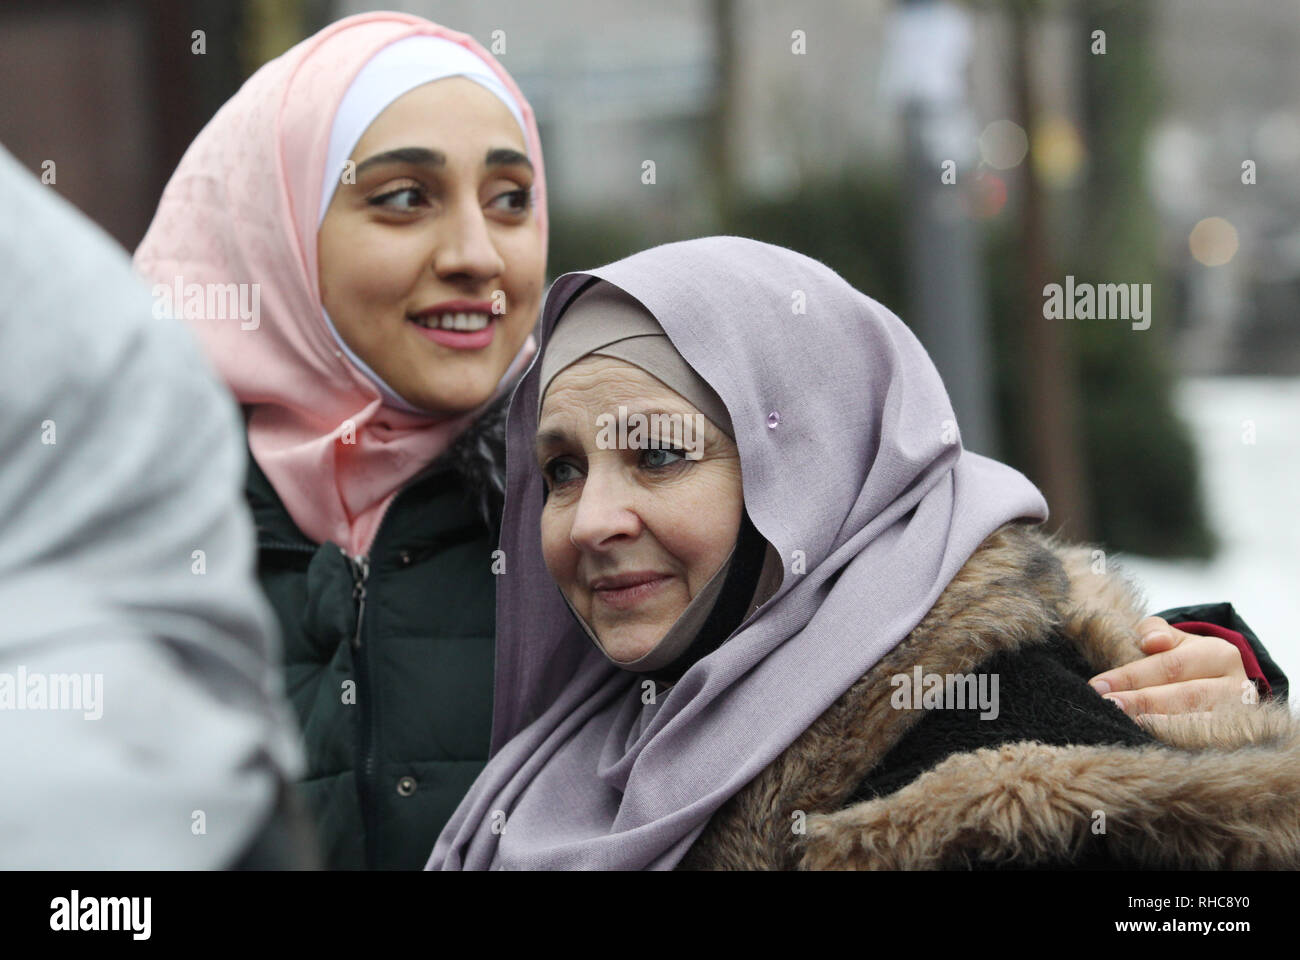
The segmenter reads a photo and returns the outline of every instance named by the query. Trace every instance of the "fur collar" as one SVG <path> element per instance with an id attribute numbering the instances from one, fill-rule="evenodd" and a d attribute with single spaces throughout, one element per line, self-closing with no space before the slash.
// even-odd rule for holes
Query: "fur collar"
<path id="1" fill-rule="evenodd" d="M 896 793 L 830 814 L 809 817 L 807 842 L 798 866 L 803 869 L 923 869 L 965 867 L 975 858 L 988 862 L 1046 863 L 1075 856 L 1088 838 L 1098 813 L 1104 814 L 1109 848 L 1126 862 L 1153 869 L 1297 869 L 1300 856 L 1300 727 L 1283 707 L 1265 704 L 1214 713 L 1209 723 L 1196 716 L 1175 717 L 1154 731 L 1164 743 L 1152 747 L 1085 746 L 1057 747 L 1028 741 L 953 755 Z"/>
<path id="2" fill-rule="evenodd" d="M 715 815 L 681 865 L 689 869 L 912 869 L 963 866 L 975 859 L 1045 862 L 1077 852 L 1088 836 L 1097 809 L 1106 813 L 1108 847 L 1133 861 L 1154 867 L 1299 867 L 1300 849 L 1300 724 L 1281 706 L 1258 704 L 1201 717 L 1179 717 L 1149 731 L 1161 741 L 1149 747 L 1055 747 L 1029 741 L 955 754 L 894 794 L 844 807 L 855 786 L 921 718 L 922 712 L 892 709 L 890 677 L 921 665 L 932 673 L 965 673 L 995 654 L 1046 642 L 1056 632 L 1068 638 L 1097 672 L 1141 658 L 1133 627 L 1145 616 L 1142 594 L 1122 573 L 1104 570 L 1105 558 L 1021 524 L 1007 524 L 984 541 L 911 634 L 834 703 L 802 736 Z M 799 810 L 806 814 L 806 833 L 790 829 Z"/>
<path id="3" fill-rule="evenodd" d="M 505 428 L 510 396 L 508 391 L 491 404 L 452 445 L 440 459 L 440 465 L 446 465 L 460 476 L 476 508 L 491 530 L 499 528 L 504 503 L 506 474 L 505 465 L 506 446 L 505 439 Z"/>

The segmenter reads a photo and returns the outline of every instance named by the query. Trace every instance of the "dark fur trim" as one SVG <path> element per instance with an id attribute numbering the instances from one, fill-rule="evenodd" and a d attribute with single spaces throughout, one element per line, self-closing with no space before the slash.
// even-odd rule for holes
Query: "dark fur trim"
<path id="1" fill-rule="evenodd" d="M 685 869 L 833 869 L 945 867 L 1015 858 L 1020 865 L 1069 857 L 1085 841 L 1097 808 L 1107 813 L 1109 848 L 1135 863 L 1153 866 L 1300 866 L 1300 724 L 1283 709 L 1260 705 L 1176 719 L 1149 729 L 1163 743 L 1150 747 L 1090 746 L 1058 747 L 1027 741 L 955 754 L 893 794 L 844 807 L 855 787 L 921 718 L 919 712 L 892 709 L 890 677 L 922 664 L 927 672 L 964 674 L 992 656 L 1064 636 L 1098 672 L 1142 657 L 1133 628 L 1144 617 L 1141 593 L 1120 571 L 1104 568 L 1088 546 L 1067 545 L 1033 527 L 1010 523 L 986 538 L 909 636 L 850 688 L 792 745 L 717 812 L 680 865 Z M 792 814 L 807 814 L 807 834 L 792 830 Z"/>
<path id="2" fill-rule="evenodd" d="M 1063 622 L 1062 608 L 1068 606 L 1070 585 L 1060 561 L 1036 538 L 1020 525 L 1007 525 L 988 537 L 961 569 L 915 629 L 841 697 L 785 752 L 716 813 L 681 865 L 685 869 L 790 869 L 798 862 L 800 837 L 791 830 L 791 814 L 837 811 L 858 784 L 920 718 L 920 712 L 892 709 L 890 676 L 908 672 L 918 663 L 937 673 L 965 673 L 997 653 L 1013 651 L 1023 644 L 1042 642 Z"/>
<path id="3" fill-rule="evenodd" d="M 442 459 L 464 480 L 466 488 L 477 510 L 491 529 L 496 531 L 500 525 L 505 494 L 506 464 L 505 428 L 510 396 L 508 391 L 483 412 L 447 451 Z"/>
<path id="4" fill-rule="evenodd" d="M 1180 747 L 1054 746 L 1029 741 L 955 754 L 895 793 L 827 815 L 809 817 L 807 842 L 800 865 L 802 869 L 934 869 L 1014 861 L 1018 867 L 1067 862 L 1090 840 L 1097 813 L 1105 814 L 1105 838 L 1111 855 L 1126 865 L 1156 869 L 1297 869 L 1300 860 L 1300 724 L 1278 705 L 1254 705 L 1212 713 L 1210 719 L 1190 714 L 1160 726 Z"/>

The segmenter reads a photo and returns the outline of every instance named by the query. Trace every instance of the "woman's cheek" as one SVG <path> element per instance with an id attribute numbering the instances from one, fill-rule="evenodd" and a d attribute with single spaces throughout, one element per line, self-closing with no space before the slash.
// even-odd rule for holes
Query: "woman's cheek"
<path id="1" fill-rule="evenodd" d="M 571 578 L 566 572 L 574 565 L 576 551 L 568 541 L 563 519 L 556 516 L 557 512 L 553 506 L 543 508 L 540 532 L 544 561 L 550 575 L 567 595 Z"/>
<path id="2" fill-rule="evenodd" d="M 417 283 L 425 262 L 423 258 L 414 252 L 399 245 L 372 248 L 369 256 L 357 261 L 351 268 L 356 282 L 356 291 L 365 302 L 373 304 L 395 304 L 403 302 Z"/>
<path id="3" fill-rule="evenodd" d="M 679 539 L 676 552 L 684 561 L 688 555 L 692 581 L 699 585 L 711 578 L 732 550 L 739 532 L 742 498 L 739 476 L 730 463 L 706 462 L 699 465 L 706 473 L 697 478 L 699 482 L 693 485 L 692 496 L 679 501 L 672 528 Z"/>
<path id="4" fill-rule="evenodd" d="M 701 498 L 692 495 L 679 487 L 675 490 L 667 489 L 656 491 L 654 498 L 644 503 L 641 512 L 642 519 L 658 544 L 670 557 L 680 571 L 686 574 L 692 585 L 696 581 L 699 570 L 707 561 L 710 550 L 713 524 L 706 520 L 709 514 L 709 504 Z"/>
<path id="5" fill-rule="evenodd" d="M 544 281 L 545 268 L 538 239 L 514 241 L 499 247 L 502 258 L 507 265 L 503 285 L 507 301 L 505 306 L 507 313 L 523 315 L 530 324 L 534 319 L 540 304 L 540 296 Z"/>

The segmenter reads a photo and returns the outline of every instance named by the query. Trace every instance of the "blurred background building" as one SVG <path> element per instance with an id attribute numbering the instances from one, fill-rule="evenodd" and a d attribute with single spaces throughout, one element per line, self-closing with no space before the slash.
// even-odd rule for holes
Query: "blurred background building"
<path id="1" fill-rule="evenodd" d="M 1230 598 L 1297 672 L 1300 640 L 1281 639 L 1299 618 L 1300 540 L 1294 477 L 1300 470 L 1300 124 L 1300 8 L 1294 0 L 827 0 L 802 5 L 770 0 L 387 0 L 8 0 L 0 9 L 0 142 L 131 249 L 143 235 L 163 185 L 194 134 L 257 66 L 339 16 L 386 7 L 416 13 L 472 35 L 509 69 L 538 112 L 552 199 L 551 275 L 608 261 L 650 244 L 715 232 L 739 233 L 790 246 L 823 260 L 910 323 L 948 382 L 966 446 L 1019 466 L 1049 496 L 1053 528 L 1128 555 L 1150 590 L 1152 607 Z M 1047 320 L 1042 288 L 1070 276 L 1080 283 L 1151 284 L 1150 329 L 1136 330 L 1126 320 Z"/>

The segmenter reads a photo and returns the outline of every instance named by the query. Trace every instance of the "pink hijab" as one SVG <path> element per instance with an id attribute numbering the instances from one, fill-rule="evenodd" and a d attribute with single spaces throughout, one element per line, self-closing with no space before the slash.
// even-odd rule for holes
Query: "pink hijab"
<path id="1" fill-rule="evenodd" d="M 250 449 L 301 531 L 316 542 L 337 542 L 353 554 L 367 553 L 388 504 L 405 484 L 449 447 L 481 411 L 440 419 L 386 406 L 380 388 L 341 351 L 324 317 L 317 272 L 318 217 L 331 131 L 336 111 L 354 78 L 378 51 L 403 38 L 428 35 L 461 45 L 485 62 L 517 102 L 523 116 L 528 152 L 536 171 L 534 194 L 537 227 L 545 244 L 547 224 L 541 145 L 533 112 L 509 75 L 474 39 L 422 19 L 398 13 L 382 12 L 345 17 L 261 67 L 210 121 L 188 149 L 167 186 L 150 229 L 135 254 L 136 268 L 160 286 L 258 284 L 257 324 L 239 319 L 191 321 L 208 355 L 241 404 L 252 409 L 247 424 Z M 511 370 L 522 369 L 534 350 L 531 336 Z"/>

